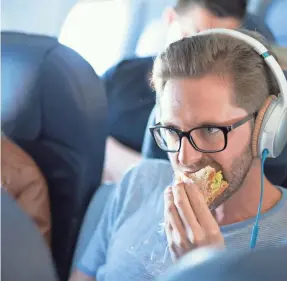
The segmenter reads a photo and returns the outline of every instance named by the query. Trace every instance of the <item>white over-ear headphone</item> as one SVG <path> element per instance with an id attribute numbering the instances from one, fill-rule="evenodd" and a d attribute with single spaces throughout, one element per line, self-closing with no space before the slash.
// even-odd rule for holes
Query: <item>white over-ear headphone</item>
<path id="1" fill-rule="evenodd" d="M 230 36 L 239 39 L 252 47 L 254 51 L 258 53 L 265 61 L 276 78 L 280 91 L 277 97 L 273 95 L 269 96 L 264 105 L 257 116 L 253 136 L 252 145 L 253 155 L 261 157 L 263 150 L 268 149 L 269 153 L 268 157 L 274 158 L 280 155 L 287 143 L 287 82 L 283 72 L 280 66 L 273 56 L 268 51 L 264 45 L 252 37 L 238 31 L 229 29 L 212 29 L 198 33 L 197 35 L 220 34 Z"/>

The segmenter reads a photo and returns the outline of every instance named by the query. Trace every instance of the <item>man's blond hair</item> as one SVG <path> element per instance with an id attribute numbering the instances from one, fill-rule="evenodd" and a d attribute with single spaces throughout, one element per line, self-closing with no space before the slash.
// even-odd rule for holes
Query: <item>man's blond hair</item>
<path id="1" fill-rule="evenodd" d="M 236 38 L 227 35 L 211 34 L 206 35 L 196 35 L 173 43 L 161 54 L 156 58 L 153 71 L 152 81 L 157 93 L 159 101 L 167 81 L 176 78 L 198 78 L 210 74 L 225 76 L 233 81 L 235 90 L 233 98 L 235 104 L 247 110 L 247 112 L 252 113 L 259 110 L 268 96 L 269 95 L 278 95 L 279 89 L 274 76 L 262 57 L 255 52 L 252 48 L 244 42 Z M 274 56 L 276 58 L 270 47 L 262 36 L 257 33 L 241 29 L 240 31 L 255 38 L 267 47 Z"/>

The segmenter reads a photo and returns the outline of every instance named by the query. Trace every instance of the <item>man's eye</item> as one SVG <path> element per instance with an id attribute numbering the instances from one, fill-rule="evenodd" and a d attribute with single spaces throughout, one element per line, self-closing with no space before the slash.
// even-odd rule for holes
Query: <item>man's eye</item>
<path id="1" fill-rule="evenodd" d="M 167 131 L 168 133 L 173 134 L 176 132 L 172 129 L 168 128 Z"/>
<path id="2" fill-rule="evenodd" d="M 211 128 L 206 128 L 204 129 L 206 133 L 211 134 L 215 134 L 219 132 L 220 130 L 218 128 L 214 128 L 210 127 Z"/>
<path id="3" fill-rule="evenodd" d="M 166 129 L 165 134 L 170 137 L 176 137 L 177 135 L 177 133 L 172 129 Z"/>

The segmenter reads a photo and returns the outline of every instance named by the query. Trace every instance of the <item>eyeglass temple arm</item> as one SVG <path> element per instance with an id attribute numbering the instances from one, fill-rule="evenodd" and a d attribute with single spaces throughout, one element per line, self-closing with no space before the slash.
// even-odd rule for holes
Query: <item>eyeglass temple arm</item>
<path id="1" fill-rule="evenodd" d="M 230 131 L 233 130 L 238 127 L 242 125 L 248 121 L 253 118 L 256 119 L 256 118 L 258 114 L 257 112 L 254 113 L 249 115 L 243 119 L 239 121 L 231 126 L 230 127 Z"/>

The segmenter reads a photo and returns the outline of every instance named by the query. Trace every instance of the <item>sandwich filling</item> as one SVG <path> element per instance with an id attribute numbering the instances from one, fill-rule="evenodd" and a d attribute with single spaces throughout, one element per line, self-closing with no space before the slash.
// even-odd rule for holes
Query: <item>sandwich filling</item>
<path id="1" fill-rule="evenodd" d="M 181 181 L 185 183 L 192 183 L 198 186 L 199 189 L 205 198 L 206 202 L 209 206 L 226 190 L 229 185 L 223 178 L 222 171 L 217 171 L 213 168 L 210 165 L 200 170 L 195 173 L 182 173 L 176 174 L 176 180 Z"/>

